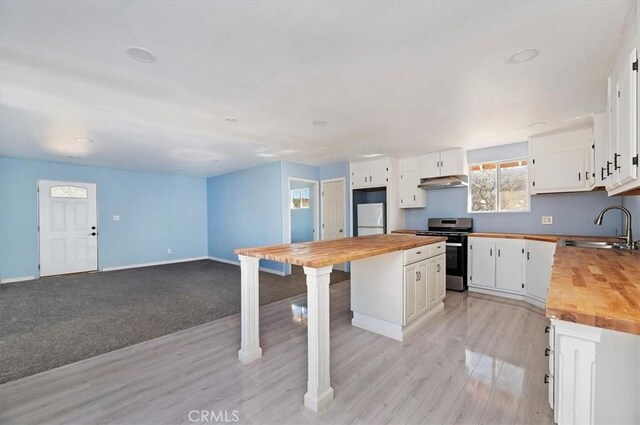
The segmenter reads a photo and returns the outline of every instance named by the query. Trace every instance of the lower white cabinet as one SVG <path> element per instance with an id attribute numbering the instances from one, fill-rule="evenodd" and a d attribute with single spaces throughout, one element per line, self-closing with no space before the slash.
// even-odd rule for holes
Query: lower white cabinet
<path id="1" fill-rule="evenodd" d="M 401 341 L 409 334 L 417 329 L 431 317 L 444 308 L 443 300 L 446 294 L 446 267 L 445 242 L 437 243 L 402 251 L 397 251 L 351 262 L 351 309 L 353 313 L 352 325 Z"/>
<path id="2" fill-rule="evenodd" d="M 526 241 L 526 261 L 525 266 L 526 270 L 525 277 L 525 295 L 529 297 L 542 302 L 546 302 L 548 288 L 551 277 L 553 261 L 553 257 L 556 245 L 548 242 L 534 241 Z"/>
<path id="3" fill-rule="evenodd" d="M 640 336 L 551 318 L 550 337 L 548 352 L 549 356 L 549 370 L 544 378 L 548 385 L 548 401 L 554 412 L 554 420 L 558 425 L 573 424 L 639 424 L 640 417 Z"/>
<path id="4" fill-rule="evenodd" d="M 469 240 L 468 264 L 469 276 L 468 284 L 471 291 L 490 293 L 525 300 L 542 307 L 546 301 L 546 295 L 551 275 L 555 243 L 514 239 L 475 237 L 471 236 Z"/>
<path id="5" fill-rule="evenodd" d="M 404 325 L 408 324 L 423 313 L 435 306 L 444 299 L 446 290 L 445 267 L 445 254 L 440 255 L 405 266 L 404 279 L 404 291 L 405 295 L 404 300 Z"/>

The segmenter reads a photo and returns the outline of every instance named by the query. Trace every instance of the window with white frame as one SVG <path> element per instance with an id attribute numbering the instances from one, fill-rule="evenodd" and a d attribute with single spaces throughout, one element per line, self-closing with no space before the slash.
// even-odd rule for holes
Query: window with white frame
<path id="1" fill-rule="evenodd" d="M 469 165 L 469 193 L 468 208 L 469 212 L 515 212 L 528 211 L 530 199 L 528 188 L 528 174 L 527 159 L 512 160 L 480 163 Z"/>
<path id="2" fill-rule="evenodd" d="M 291 190 L 291 200 L 290 209 L 301 209 L 310 208 L 310 192 L 309 188 L 303 188 L 299 189 L 295 189 Z"/>

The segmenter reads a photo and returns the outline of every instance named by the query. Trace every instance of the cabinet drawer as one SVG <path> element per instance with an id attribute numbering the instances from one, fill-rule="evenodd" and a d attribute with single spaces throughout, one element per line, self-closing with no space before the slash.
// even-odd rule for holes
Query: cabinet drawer
<path id="1" fill-rule="evenodd" d="M 445 242 L 438 242 L 440 243 L 433 244 L 428 246 L 429 252 L 429 257 L 432 257 L 438 255 L 446 253 Z"/>
<path id="2" fill-rule="evenodd" d="M 414 263 L 428 258 L 431 256 L 430 251 L 430 246 L 423 246 L 407 250 L 404 251 L 404 264 L 406 265 Z"/>

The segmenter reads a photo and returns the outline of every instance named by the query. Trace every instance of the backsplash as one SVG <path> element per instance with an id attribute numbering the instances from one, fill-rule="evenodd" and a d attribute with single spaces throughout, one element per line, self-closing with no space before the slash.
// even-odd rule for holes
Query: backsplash
<path id="1" fill-rule="evenodd" d="M 471 217 L 474 221 L 474 230 L 481 232 L 511 232 L 549 234 L 584 235 L 605 236 L 621 233 L 621 212 L 610 211 L 605 217 L 602 226 L 595 225 L 594 220 L 599 211 L 610 205 L 622 205 L 622 197 L 608 197 L 604 191 L 539 195 L 531 196 L 531 211 L 518 213 L 467 213 L 467 188 L 456 188 L 454 189 L 431 190 L 427 192 L 427 208 L 406 210 L 406 229 L 426 229 L 428 218 L 443 217 Z M 625 204 L 635 209 L 636 225 L 640 222 L 640 197 L 625 197 Z M 543 216 L 553 216 L 553 225 L 541 225 L 541 218 Z"/>

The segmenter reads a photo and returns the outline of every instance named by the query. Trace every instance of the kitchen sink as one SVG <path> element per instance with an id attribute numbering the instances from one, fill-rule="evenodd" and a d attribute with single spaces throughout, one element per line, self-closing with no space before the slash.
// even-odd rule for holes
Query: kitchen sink
<path id="1" fill-rule="evenodd" d="M 561 240 L 560 245 L 567 247 L 589 248 L 602 249 L 625 249 L 625 244 L 607 242 L 605 241 L 595 241 L 573 240 Z"/>

